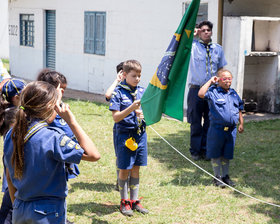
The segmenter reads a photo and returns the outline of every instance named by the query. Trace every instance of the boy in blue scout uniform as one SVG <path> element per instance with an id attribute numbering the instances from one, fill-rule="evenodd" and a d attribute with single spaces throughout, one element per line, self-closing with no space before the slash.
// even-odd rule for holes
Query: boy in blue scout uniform
<path id="1" fill-rule="evenodd" d="M 207 155 L 211 160 L 212 165 L 214 172 L 214 174 L 218 180 L 214 179 L 214 184 L 219 187 L 225 187 L 224 183 L 234 187 L 235 183 L 230 178 L 228 174 L 229 172 L 229 160 L 233 159 L 233 155 L 238 123 L 239 121 L 238 132 L 241 133 L 244 131 L 243 124 L 242 109 L 243 111 L 243 102 L 234 89 L 230 88 L 232 81 L 232 74 L 227 69 L 222 69 L 218 71 L 218 77 L 214 76 L 204 85 L 203 85 L 199 91 L 198 96 L 207 100 L 208 101 L 209 109 L 210 126 L 208 130 L 207 139 Z M 218 85 L 212 85 L 218 82 Z M 222 177 L 221 174 L 221 169 L 222 171 Z"/>
<path id="2" fill-rule="evenodd" d="M 40 71 L 37 78 L 37 81 L 44 81 L 58 88 L 59 86 L 62 93 L 62 96 L 64 92 L 67 87 L 67 81 L 66 77 L 62 74 L 56 71 L 53 71 L 47 68 Z M 50 126 L 59 128 L 63 130 L 67 136 L 77 143 L 78 143 L 76 138 L 69 126 L 61 117 L 57 114 L 53 122 L 48 125 Z M 77 164 L 73 164 L 66 163 L 67 171 L 66 176 L 67 180 L 72 179 L 79 175 L 80 173 L 79 169 Z M 67 220 L 68 224 L 69 223 L 71 222 Z"/>
<path id="3" fill-rule="evenodd" d="M 19 100 L 20 94 L 26 85 L 26 84 L 23 80 L 19 79 L 12 78 L 12 79 L 7 80 L 3 86 L 1 94 L 1 101 L 0 110 L 1 122 L 0 126 L 2 136 L 5 136 L 8 130 L 12 127 L 15 117 L 15 113 L 19 104 Z M 4 223 L 7 224 L 12 223 L 12 205 L 8 190 L 8 185 L 6 177 L 4 172 L 3 176 L 2 185 L 2 191 L 4 194 L 2 201 L 0 212 L 0 224 Z"/>
<path id="4" fill-rule="evenodd" d="M 148 210 L 143 208 L 138 198 L 139 182 L 139 172 L 140 166 L 147 166 L 147 137 L 145 129 L 145 124 L 143 114 L 140 108 L 140 99 L 144 92 L 144 88 L 137 86 L 141 78 L 141 66 L 139 62 L 135 60 L 129 60 L 124 62 L 123 67 L 123 75 L 125 80 L 118 85 L 115 91 L 116 93 L 111 99 L 109 108 L 112 112 L 113 118 L 116 124 L 116 129 L 115 142 L 117 157 L 118 168 L 120 169 L 118 183 L 119 181 L 119 188 L 121 199 L 120 210 L 122 214 L 129 216 L 133 215 L 133 209 L 144 214 L 148 213 Z M 130 201 L 128 198 L 128 186 L 130 186 Z M 129 171 L 131 174 L 130 179 L 128 184 L 128 179 Z"/>
<path id="5" fill-rule="evenodd" d="M 198 92 L 200 87 L 206 83 L 211 77 L 216 75 L 217 71 L 222 68 L 227 64 L 222 47 L 216 43 L 212 43 L 212 32 L 213 24 L 209 21 L 202 21 L 195 30 L 195 35 L 199 35 L 199 40 L 194 40 L 192 44 L 192 48 L 190 61 L 189 65 L 188 84 L 189 90 L 187 98 L 187 121 L 191 124 L 190 145 L 190 151 L 191 155 L 194 160 L 198 160 L 202 158 L 209 160 L 206 156 L 206 146 L 207 132 L 209 125 L 209 119 L 208 115 L 209 111 L 207 101 L 202 99 L 198 97 Z"/>
<path id="6" fill-rule="evenodd" d="M 65 162 L 74 163 L 78 163 L 82 160 L 93 161 L 97 161 L 100 156 L 94 144 L 77 122 L 68 105 L 60 104 L 61 94 L 55 87 L 45 82 L 31 82 L 22 92 L 20 106 L 16 116 L 15 126 L 7 133 L 4 142 L 4 160 L 10 195 L 13 202 L 13 223 L 44 223 L 58 224 L 66 222 L 66 204 L 65 199 L 68 192 L 66 178 Z M 50 127 L 46 122 L 52 122 L 56 116 L 56 112 L 68 123 L 78 140 L 80 145 L 72 140 L 59 128 Z"/>

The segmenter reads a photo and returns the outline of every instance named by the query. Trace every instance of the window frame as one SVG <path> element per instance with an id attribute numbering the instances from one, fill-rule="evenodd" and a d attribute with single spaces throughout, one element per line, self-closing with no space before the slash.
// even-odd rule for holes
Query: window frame
<path id="1" fill-rule="evenodd" d="M 20 44 L 21 46 L 34 47 L 34 14 L 20 14 L 20 19 L 19 17 L 20 23 Z M 24 18 L 25 17 L 27 18 Z"/>
<path id="2" fill-rule="evenodd" d="M 85 11 L 84 14 L 84 53 L 90 54 L 101 55 L 105 56 L 106 48 L 106 12 L 100 11 Z"/>

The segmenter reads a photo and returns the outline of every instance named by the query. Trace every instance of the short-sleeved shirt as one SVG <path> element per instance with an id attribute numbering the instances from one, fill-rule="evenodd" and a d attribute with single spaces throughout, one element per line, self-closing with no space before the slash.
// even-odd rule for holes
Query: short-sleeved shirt
<path id="1" fill-rule="evenodd" d="M 210 64 L 209 58 L 208 57 L 208 62 L 206 64 L 206 56 L 207 54 L 205 45 L 197 40 L 194 40 L 192 44 L 192 49 L 191 56 L 189 64 L 189 85 L 196 85 L 201 86 L 205 84 L 212 76 L 215 76 L 218 70 L 223 67 L 227 64 L 222 47 L 219 44 L 213 43 L 210 46 L 210 54 L 212 63 Z M 208 75 L 207 76 L 206 65 L 207 64 L 208 71 Z"/>
<path id="2" fill-rule="evenodd" d="M 122 111 L 129 107 L 134 101 L 135 100 L 133 95 L 132 95 L 130 91 L 124 88 L 120 85 L 118 85 L 115 90 L 115 94 L 111 97 L 110 103 L 109 110 L 114 111 Z M 138 127 L 138 122 L 135 110 L 126 117 L 122 120 L 120 122 L 116 123 L 116 131 L 120 130 L 124 131 L 125 130 L 130 130 L 137 129 Z M 136 99 L 136 100 L 141 99 L 142 95 L 143 95 L 145 90 L 143 87 L 137 86 L 135 88 L 133 92 L 137 90 Z M 128 85 L 125 81 L 120 84 L 124 85 Z M 144 122 L 143 120 L 143 125 L 145 125 Z"/>
<path id="3" fill-rule="evenodd" d="M 208 90 L 205 95 L 204 99 L 208 100 L 209 110 L 210 110 L 209 115 L 210 123 L 213 124 L 217 124 L 227 126 L 234 126 L 238 123 L 239 119 L 239 111 L 243 110 L 243 102 L 238 95 L 235 90 L 231 88 L 227 91 L 226 91 L 219 86 L 212 85 Z"/>
<path id="4" fill-rule="evenodd" d="M 65 132 L 65 134 L 73 140 L 77 142 L 77 141 L 74 134 L 73 133 L 71 129 L 64 119 L 62 118 L 57 114 L 54 120 L 50 125 L 49 123 L 49 126 L 54 127 L 55 127 L 59 128 Z"/>
<path id="5" fill-rule="evenodd" d="M 24 145 L 24 159 L 25 163 L 22 178 L 19 180 L 14 178 L 14 168 L 11 163 L 11 159 L 13 151 L 13 144 L 11 136 L 11 129 L 7 134 L 4 141 L 4 162 L 9 171 L 12 182 L 17 191 L 15 194 L 15 198 L 25 201 L 37 200 L 40 199 L 53 197 L 58 198 L 65 198 L 68 192 L 66 180 L 66 172 L 64 162 L 73 163 L 79 163 L 84 152 L 78 144 L 72 140 L 60 129 L 47 126 L 34 133 Z M 34 120 L 29 127 L 30 128 L 39 122 Z"/>

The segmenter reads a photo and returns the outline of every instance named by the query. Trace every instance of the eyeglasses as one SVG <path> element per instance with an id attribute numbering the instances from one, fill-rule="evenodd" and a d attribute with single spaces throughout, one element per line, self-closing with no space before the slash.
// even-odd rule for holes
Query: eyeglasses
<path id="1" fill-rule="evenodd" d="M 218 79 L 224 82 L 227 81 L 232 81 L 232 78 L 228 77 L 229 78 L 220 78 Z"/>
<path id="2" fill-rule="evenodd" d="M 201 32 L 207 32 L 205 31 L 210 32 L 211 32 L 211 29 L 202 29 Z"/>

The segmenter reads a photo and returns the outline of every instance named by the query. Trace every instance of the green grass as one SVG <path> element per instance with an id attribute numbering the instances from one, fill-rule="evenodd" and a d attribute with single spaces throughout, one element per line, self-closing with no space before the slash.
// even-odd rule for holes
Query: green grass
<path id="1" fill-rule="evenodd" d="M 141 169 L 141 175 L 140 196 L 144 197 L 142 204 L 151 211 L 149 215 L 136 214 L 132 217 L 125 217 L 118 212 L 120 198 L 119 193 L 114 190 L 116 179 L 114 151 L 112 141 L 112 133 L 113 121 L 107 105 L 71 100 L 67 100 L 78 120 L 95 143 L 103 157 L 97 163 L 82 162 L 79 166 L 81 173 L 78 178 L 68 181 L 69 193 L 67 198 L 68 208 L 68 219 L 77 223 L 99 223 L 103 224 L 110 223 L 155 223 L 171 223 L 175 224 L 182 223 L 204 224 L 213 223 L 217 224 L 234 223 L 280 223 L 280 213 L 279 209 L 259 202 L 236 193 L 229 189 L 218 189 L 212 185 L 212 178 L 195 167 L 166 144 L 149 128 L 147 128 L 149 153 L 148 166 Z M 231 177 L 237 184 L 238 189 L 257 198 L 274 203 L 280 204 L 279 179 L 280 172 L 279 168 L 280 160 L 279 155 L 280 147 L 280 120 L 257 122 L 246 123 L 244 133 L 237 136 L 235 152 L 235 157 L 230 166 Z M 166 119 L 162 119 L 158 124 L 151 126 L 156 130 L 174 146 L 189 158 L 189 141 L 190 129 L 189 124 Z M 200 161 L 197 164 L 212 173 L 210 162 Z"/>
<path id="2" fill-rule="evenodd" d="M 2 59 L 3 64 L 5 68 L 6 68 L 8 72 L 10 72 L 9 65 L 9 59 Z"/>

